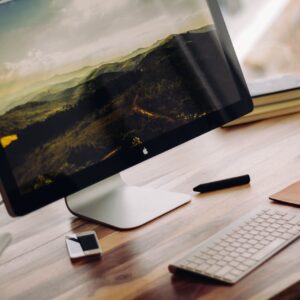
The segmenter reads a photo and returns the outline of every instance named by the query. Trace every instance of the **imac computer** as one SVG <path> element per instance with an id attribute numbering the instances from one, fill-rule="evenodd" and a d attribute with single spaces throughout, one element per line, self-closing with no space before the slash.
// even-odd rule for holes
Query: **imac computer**
<path id="1" fill-rule="evenodd" d="M 16 0 L 0 2 L 0 159 L 1 193 L 8 211 L 12 216 L 21 216 L 64 197 L 69 210 L 75 215 L 123 229 L 135 228 L 190 201 L 189 195 L 126 185 L 121 181 L 120 172 L 248 113 L 252 110 L 252 102 L 222 16 L 216 0 L 161 0 L 59 1 Z"/>

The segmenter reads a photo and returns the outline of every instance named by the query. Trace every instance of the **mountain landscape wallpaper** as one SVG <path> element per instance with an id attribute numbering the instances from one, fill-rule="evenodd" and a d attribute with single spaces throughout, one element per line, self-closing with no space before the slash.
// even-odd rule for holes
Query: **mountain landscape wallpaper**
<path id="1" fill-rule="evenodd" d="M 51 0 L 47 1 L 29 0 L 5 0 L 0 3 L 0 144 L 5 150 L 18 185 L 23 194 L 53 183 L 59 175 L 71 175 L 117 155 L 123 150 L 137 146 L 184 125 L 202 118 L 230 104 L 238 98 L 233 79 L 218 40 L 214 25 L 205 0 L 163 0 L 159 1 L 141 0 L 112 0 L 108 1 L 90 0 Z"/>

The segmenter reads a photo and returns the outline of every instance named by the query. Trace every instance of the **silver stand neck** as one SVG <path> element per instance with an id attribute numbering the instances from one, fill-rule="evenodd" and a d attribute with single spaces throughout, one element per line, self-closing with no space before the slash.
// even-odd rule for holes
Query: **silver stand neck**
<path id="1" fill-rule="evenodd" d="M 104 180 L 65 198 L 66 204 L 70 212 L 75 215 L 89 220 L 98 222 L 120 229 L 133 229 L 151 221 L 191 201 L 189 195 L 139 187 L 127 186 L 118 174 Z"/>

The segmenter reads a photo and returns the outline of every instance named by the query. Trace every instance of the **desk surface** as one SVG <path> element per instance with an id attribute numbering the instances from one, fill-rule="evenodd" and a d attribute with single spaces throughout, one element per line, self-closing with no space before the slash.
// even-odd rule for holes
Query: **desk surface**
<path id="1" fill-rule="evenodd" d="M 77 219 L 68 212 L 63 201 L 59 201 L 32 214 L 22 218 L 12 219 L 6 215 L 4 208 L 0 207 L 0 232 L 10 232 L 13 236 L 13 242 L 0 258 L 0 287 L 1 299 L 124 299 L 192 299 L 204 297 L 200 299 L 265 299 L 277 295 L 300 280 L 299 240 L 295 242 L 237 284 L 232 286 L 193 276 L 172 276 L 167 269 L 168 264 L 175 261 L 183 255 L 185 251 L 207 238 L 250 210 L 261 204 L 268 206 L 279 206 L 268 201 L 268 196 L 300 178 L 300 115 L 298 114 L 244 126 L 227 129 L 219 129 L 198 138 L 133 168 L 125 172 L 123 177 L 130 184 L 143 185 L 191 194 L 192 187 L 200 183 L 248 173 L 253 177 L 251 185 L 203 195 L 193 195 L 191 203 L 164 216 L 137 230 L 123 232 Z M 72 264 L 69 260 L 64 242 L 64 236 L 72 231 L 95 230 L 100 238 L 104 253 L 102 261 L 79 262 Z M 284 208 L 297 211 L 297 208 Z"/>

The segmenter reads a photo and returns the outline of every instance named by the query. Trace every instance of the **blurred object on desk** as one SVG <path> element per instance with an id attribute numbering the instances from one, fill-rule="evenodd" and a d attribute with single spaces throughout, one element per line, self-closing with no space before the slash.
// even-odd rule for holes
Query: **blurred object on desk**
<path id="1" fill-rule="evenodd" d="M 224 16 L 244 73 L 252 96 L 255 108 L 253 112 L 239 119 L 224 126 L 227 127 L 274 117 L 295 113 L 300 111 L 300 62 L 298 55 L 300 48 L 300 1 L 296 0 L 273 0 L 259 1 L 253 0 L 236 0 L 236 4 L 226 0 L 219 0 L 222 7 Z"/>
<path id="2" fill-rule="evenodd" d="M 11 234 L 5 233 L 7 234 L 1 234 L 0 237 L 0 257 L 2 253 L 7 247 L 10 243 L 12 239 L 12 238 Z"/>
<path id="3" fill-rule="evenodd" d="M 300 1 L 296 0 L 267 0 L 263 1 L 257 0 L 239 0 L 233 1 L 229 0 L 219 0 L 225 20 L 236 51 L 243 69 L 247 82 L 250 86 L 253 81 L 263 81 L 290 75 L 295 78 L 300 82 L 300 60 L 298 59 L 300 46 Z M 277 86 L 274 86 L 275 91 Z"/>

